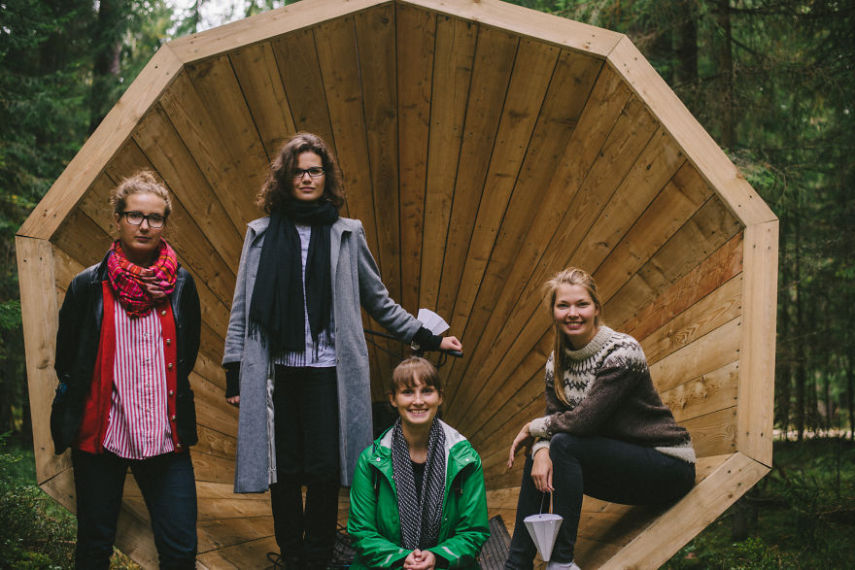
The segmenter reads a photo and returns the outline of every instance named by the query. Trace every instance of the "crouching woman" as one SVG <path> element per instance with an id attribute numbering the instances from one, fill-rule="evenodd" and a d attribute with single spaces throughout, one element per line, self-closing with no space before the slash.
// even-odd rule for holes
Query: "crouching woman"
<path id="1" fill-rule="evenodd" d="M 350 513 L 348 527 L 357 555 L 352 568 L 403 568 L 407 570 L 427 570 L 437 568 L 478 568 L 477 555 L 489 535 L 484 477 L 480 458 L 466 438 L 436 417 L 443 395 L 440 379 L 434 366 L 424 358 L 414 357 L 401 362 L 394 371 L 389 400 L 400 416 L 395 424 L 361 454 L 357 464 L 350 495 Z"/>

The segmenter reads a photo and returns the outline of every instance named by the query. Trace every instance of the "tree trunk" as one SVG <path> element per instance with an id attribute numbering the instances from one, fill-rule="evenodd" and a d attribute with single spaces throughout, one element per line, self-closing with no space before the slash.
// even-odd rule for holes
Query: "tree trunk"
<path id="1" fill-rule="evenodd" d="M 676 7 L 679 13 L 679 22 L 674 39 L 674 45 L 676 56 L 676 62 L 674 76 L 674 81 L 676 85 L 685 89 L 695 87 L 698 77 L 698 33 L 697 16 L 698 12 L 696 0 L 678 0 Z"/>
<path id="2" fill-rule="evenodd" d="M 799 246 L 800 242 L 800 224 L 799 217 L 795 216 L 793 221 L 794 241 L 794 253 L 793 266 L 794 276 L 793 285 L 794 289 L 795 325 L 795 330 L 797 334 L 793 336 L 793 352 L 795 360 L 795 384 L 796 400 L 795 419 L 798 441 L 803 441 L 806 421 L 806 375 L 804 355 L 804 349 L 805 339 L 801 336 L 804 332 L 801 305 L 801 280 L 800 264 L 801 256 Z"/>
<path id="3" fill-rule="evenodd" d="M 719 83 L 720 110 L 718 117 L 721 145 L 727 149 L 732 149 L 735 144 L 735 130 L 733 116 L 733 66 L 730 0 L 715 0 L 714 13 L 719 33 L 715 55 L 715 60 Z"/>
<path id="4" fill-rule="evenodd" d="M 104 117 L 112 105 L 112 94 L 120 73 L 120 58 L 123 34 L 126 26 L 125 22 L 128 9 L 123 0 L 100 0 L 99 10 L 93 35 L 93 49 L 94 55 L 92 84 L 90 94 L 89 109 L 90 113 L 89 132 L 93 132 Z"/>

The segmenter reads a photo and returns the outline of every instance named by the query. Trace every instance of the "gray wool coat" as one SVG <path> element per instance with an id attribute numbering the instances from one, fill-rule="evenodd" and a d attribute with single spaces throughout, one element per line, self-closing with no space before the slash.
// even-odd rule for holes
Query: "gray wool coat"
<path id="1" fill-rule="evenodd" d="M 331 269 L 338 399 L 341 484 L 349 487 L 359 454 L 372 442 L 372 424 L 369 361 L 360 310 L 361 306 L 388 331 L 404 341 L 410 341 L 422 324 L 391 299 L 382 281 L 375 261 L 368 248 L 361 221 L 340 217 L 331 227 Z M 249 222 L 240 261 L 225 345 L 223 364 L 240 362 L 240 406 L 234 492 L 242 493 L 263 492 L 277 480 L 273 423 L 274 366 L 265 339 L 260 335 L 249 335 L 249 311 L 265 233 L 270 219 L 266 217 Z"/>

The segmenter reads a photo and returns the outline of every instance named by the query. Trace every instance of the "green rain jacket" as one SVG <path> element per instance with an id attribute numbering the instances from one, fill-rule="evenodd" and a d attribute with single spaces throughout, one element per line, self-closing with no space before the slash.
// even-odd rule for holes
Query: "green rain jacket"
<path id="1" fill-rule="evenodd" d="M 348 529 L 357 553 L 352 569 L 400 567 L 411 551 L 400 546 L 402 541 L 396 489 L 394 484 L 391 451 L 392 429 L 389 429 L 359 456 L 350 493 L 350 509 Z M 437 557 L 437 568 L 479 569 L 477 556 L 489 533 L 485 487 L 481 459 L 466 438 L 437 418 L 445 432 L 446 482 L 441 525 L 437 546 L 428 549 Z"/>

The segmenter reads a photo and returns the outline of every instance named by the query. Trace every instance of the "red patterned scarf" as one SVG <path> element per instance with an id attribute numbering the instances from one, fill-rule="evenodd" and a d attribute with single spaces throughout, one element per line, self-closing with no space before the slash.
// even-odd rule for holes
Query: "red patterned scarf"
<path id="1" fill-rule="evenodd" d="M 122 306 L 131 317 L 139 317 L 147 315 L 155 306 L 165 301 L 170 294 L 174 291 L 177 273 L 177 258 L 174 251 L 165 240 L 161 240 L 161 244 L 157 259 L 150 267 L 139 266 L 129 261 L 117 239 L 111 247 L 112 254 L 108 259 L 108 278 Z"/>

